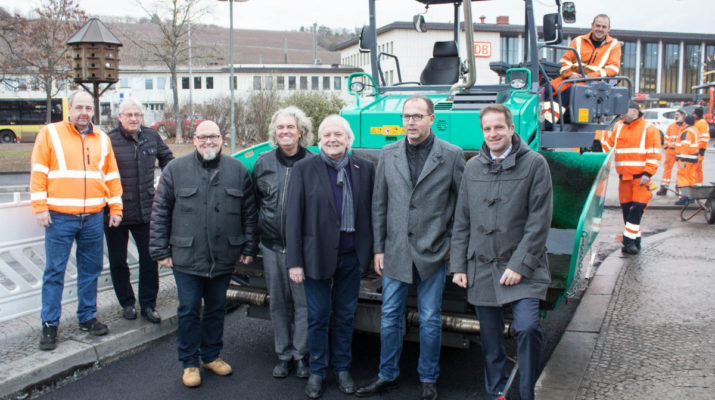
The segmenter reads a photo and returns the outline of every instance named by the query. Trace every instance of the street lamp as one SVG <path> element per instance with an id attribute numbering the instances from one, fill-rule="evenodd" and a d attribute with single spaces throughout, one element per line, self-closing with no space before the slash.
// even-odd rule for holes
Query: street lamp
<path id="1" fill-rule="evenodd" d="M 230 94 L 230 124 L 231 154 L 235 154 L 236 142 L 235 112 L 234 107 L 234 71 L 233 67 L 234 63 L 233 28 L 233 2 L 245 2 L 249 0 L 229 0 L 230 28 L 230 48 L 229 52 L 230 58 L 230 76 L 229 80 Z M 228 1 L 226 0 L 218 0 L 221 1 Z"/>

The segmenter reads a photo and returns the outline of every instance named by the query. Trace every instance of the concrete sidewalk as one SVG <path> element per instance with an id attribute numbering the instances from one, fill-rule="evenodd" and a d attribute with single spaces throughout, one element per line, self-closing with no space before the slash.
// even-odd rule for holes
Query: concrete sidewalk
<path id="1" fill-rule="evenodd" d="M 161 324 L 153 324 L 140 317 L 131 321 L 121 318 L 121 310 L 113 290 L 106 290 L 98 293 L 96 318 L 109 326 L 109 333 L 104 336 L 96 337 L 80 331 L 75 313 L 77 302 L 72 302 L 64 305 L 58 333 L 58 345 L 54 351 L 41 351 L 38 347 L 41 334 L 41 320 L 38 312 L 4 322 L 0 326 L 0 399 L 13 398 L 19 392 L 39 387 L 55 379 L 69 375 L 78 369 L 102 364 L 171 333 L 175 332 L 177 323 L 176 311 L 178 303 L 173 275 L 160 276 L 160 287 L 156 308 L 163 318 Z M 135 294 L 137 289 L 134 284 Z"/>
<path id="2" fill-rule="evenodd" d="M 567 329 L 537 382 L 537 399 L 580 399 L 712 399 L 715 386 L 715 307 L 710 293 L 715 284 L 715 228 L 702 222 L 694 222 L 686 227 L 677 228 L 646 238 L 641 255 L 626 258 L 616 251 L 600 265 Z"/>

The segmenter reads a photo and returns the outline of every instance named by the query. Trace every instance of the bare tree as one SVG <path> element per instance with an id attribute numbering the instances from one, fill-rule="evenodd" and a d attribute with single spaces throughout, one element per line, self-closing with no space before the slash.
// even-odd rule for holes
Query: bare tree
<path id="1" fill-rule="evenodd" d="M 68 54 L 69 49 L 65 42 L 81 27 L 86 18 L 85 12 L 79 8 L 76 0 L 43 0 L 40 7 L 34 10 L 37 18 L 25 18 L 18 14 L 11 15 L 3 10 L 2 15 L 3 23 L 0 29 L 0 56 L 4 61 L 1 67 L 15 73 L 22 71 L 32 77 L 34 86 L 41 88 L 46 93 L 46 123 L 51 121 L 51 97 L 55 95 L 68 83 L 72 76 L 71 63 Z"/>
<path id="2" fill-rule="evenodd" d="M 182 142 L 182 131 L 177 78 L 177 66 L 186 63 L 189 59 L 188 32 L 189 24 L 194 23 L 207 11 L 200 0 L 156 0 L 149 6 L 138 0 L 139 5 L 151 19 L 151 22 L 159 28 L 161 35 L 161 40 L 142 40 L 130 39 L 137 45 L 149 53 L 149 56 L 165 64 L 170 72 L 173 98 L 173 115 L 177 128 L 177 142 Z"/>

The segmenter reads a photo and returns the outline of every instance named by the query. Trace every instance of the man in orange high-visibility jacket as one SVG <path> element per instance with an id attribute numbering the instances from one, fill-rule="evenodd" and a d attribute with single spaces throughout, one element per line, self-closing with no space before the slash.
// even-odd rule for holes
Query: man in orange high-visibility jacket
<path id="1" fill-rule="evenodd" d="M 610 30 L 610 18 L 604 14 L 599 14 L 593 20 L 590 33 L 574 38 L 569 46 L 575 49 L 580 56 L 586 77 L 610 77 L 618 75 L 621 61 L 621 47 L 619 41 L 608 34 Z M 566 51 L 560 61 L 561 67 L 560 71 L 561 76 L 551 81 L 554 92 L 554 100 L 558 101 L 556 92 L 561 82 L 573 79 L 583 78 L 576 55 L 573 51 Z M 566 83 L 561 87 L 562 97 L 562 106 L 568 107 L 571 83 Z M 550 102 L 545 102 L 544 107 L 550 110 Z"/>
<path id="2" fill-rule="evenodd" d="M 703 184 L 703 162 L 705 153 L 710 139 L 708 122 L 703 119 L 703 110 L 700 106 L 693 110 L 693 114 L 695 121 L 694 127 L 699 131 L 699 154 L 696 172 L 696 184 Z"/>
<path id="3" fill-rule="evenodd" d="M 681 133 L 676 151 L 676 157 L 678 165 L 677 170 L 677 187 L 691 186 L 697 184 L 697 176 L 696 172 L 698 160 L 699 146 L 698 145 L 700 134 L 694 126 L 695 119 L 692 115 L 685 117 L 684 122 L 686 129 Z M 688 200 L 682 196 L 679 200 L 674 203 L 677 205 L 685 205 Z"/>
<path id="4" fill-rule="evenodd" d="M 39 224 L 45 228 L 45 240 L 46 266 L 43 274 L 42 297 L 42 334 L 39 347 L 43 350 L 53 350 L 56 346 L 57 329 L 59 324 L 66 266 L 72 246 L 76 240 L 78 317 L 81 330 L 97 336 L 107 334 L 107 326 L 95 319 L 97 290 L 97 280 L 103 266 L 103 209 L 108 203 L 110 211 L 109 226 L 119 226 L 122 214 L 122 188 L 116 162 L 109 137 L 92 124 L 93 98 L 85 92 L 74 92 L 69 99 L 69 120 L 46 125 L 38 132 L 32 154 L 32 168 L 30 184 L 32 209 Z"/>
<path id="5" fill-rule="evenodd" d="M 681 134 L 685 128 L 683 120 L 686 114 L 683 109 L 680 109 L 675 112 L 675 121 L 668 126 L 664 136 L 663 150 L 665 151 L 663 167 L 663 175 L 661 181 L 661 185 L 656 195 L 661 196 L 666 195 L 671 181 L 672 172 L 676 157 L 676 148 L 680 139 Z"/>
<path id="6" fill-rule="evenodd" d="M 619 175 L 619 201 L 621 205 L 625 227 L 623 235 L 623 253 L 635 255 L 641 250 L 641 232 L 640 227 L 642 216 L 652 196 L 649 186 L 652 176 L 656 174 L 661 155 L 660 131 L 656 127 L 645 121 L 637 103 L 631 101 L 627 113 L 621 115 L 621 120 L 614 127 L 613 131 L 606 142 L 601 144 L 606 152 L 615 147 L 615 162 L 616 170 Z"/>

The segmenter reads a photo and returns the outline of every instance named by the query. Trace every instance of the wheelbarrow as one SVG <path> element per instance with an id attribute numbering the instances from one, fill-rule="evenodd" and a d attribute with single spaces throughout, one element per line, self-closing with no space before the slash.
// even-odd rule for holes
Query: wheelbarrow
<path id="1" fill-rule="evenodd" d="M 691 219 L 696 215 L 702 211 L 704 211 L 705 220 L 710 224 L 715 223 L 715 186 L 686 186 L 679 189 L 679 194 L 689 200 L 693 199 L 696 209 L 692 212 L 685 214 L 691 201 L 687 201 L 681 210 L 680 215 L 682 221 L 687 221 Z"/>

